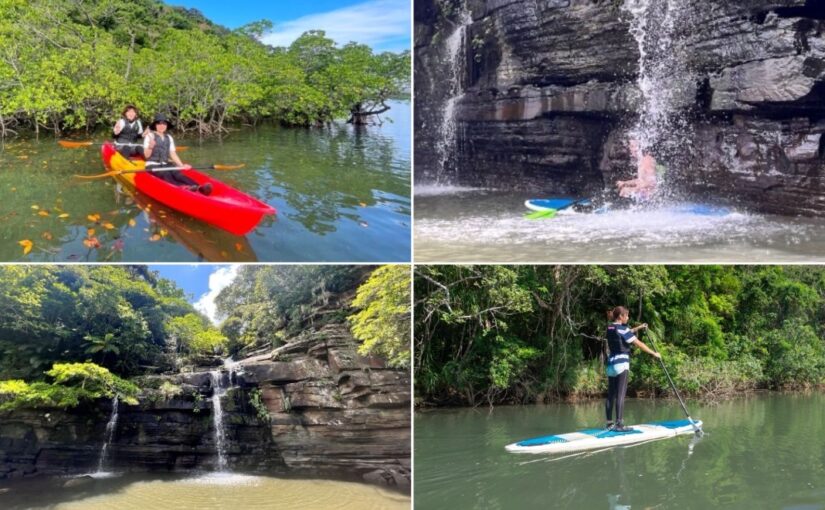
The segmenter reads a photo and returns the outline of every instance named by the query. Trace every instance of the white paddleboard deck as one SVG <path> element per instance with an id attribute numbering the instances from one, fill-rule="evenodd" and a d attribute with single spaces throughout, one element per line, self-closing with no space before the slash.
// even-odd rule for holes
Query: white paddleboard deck
<path id="1" fill-rule="evenodd" d="M 624 432 L 619 432 L 603 429 L 586 429 L 581 431 L 563 434 L 538 437 L 517 442 L 506 446 L 507 451 L 515 453 L 558 453 L 582 451 L 607 447 L 624 445 L 694 433 L 695 429 L 689 420 L 680 420 L 655 422 L 633 425 L 632 431 Z M 693 420 L 697 427 L 701 429 L 702 421 Z"/>

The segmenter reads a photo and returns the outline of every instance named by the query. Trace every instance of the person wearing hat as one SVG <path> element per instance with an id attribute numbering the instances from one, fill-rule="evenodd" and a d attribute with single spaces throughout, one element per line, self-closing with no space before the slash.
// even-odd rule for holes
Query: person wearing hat
<path id="1" fill-rule="evenodd" d="M 117 149 L 123 156 L 128 158 L 136 155 L 143 156 L 143 148 L 137 143 L 138 139 L 143 136 L 144 130 L 141 122 L 139 118 L 139 113 L 137 109 L 134 105 L 129 104 L 123 109 L 121 117 L 113 127 L 113 132 Z"/>
<path id="2" fill-rule="evenodd" d="M 191 170 L 191 166 L 184 164 L 177 154 L 174 139 L 166 132 L 169 128 L 169 122 L 166 116 L 158 113 L 149 127 L 150 131 L 145 134 L 143 150 L 146 161 L 146 169 L 151 171 L 153 167 L 156 168 L 176 166 Z M 150 172 L 154 176 L 174 185 L 183 187 L 207 195 L 211 194 L 212 188 L 210 183 L 199 186 L 197 182 L 185 175 L 182 171 L 171 170 L 159 172 Z"/>

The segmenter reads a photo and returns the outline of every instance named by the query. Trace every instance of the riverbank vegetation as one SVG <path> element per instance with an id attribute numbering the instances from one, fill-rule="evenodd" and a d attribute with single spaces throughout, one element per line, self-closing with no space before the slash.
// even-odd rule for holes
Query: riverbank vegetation
<path id="1" fill-rule="evenodd" d="M 331 40 L 321 31 L 308 31 L 287 48 L 274 48 L 259 42 L 272 26 L 269 21 L 258 21 L 232 31 L 211 22 L 196 10 L 169 6 L 157 0 L 122 1 L 96 0 L 81 2 L 70 0 L 1 0 L 0 5 L 0 138 L 26 131 L 50 130 L 56 134 L 111 126 L 125 104 L 136 104 L 148 119 L 157 112 L 168 114 L 178 130 L 192 130 L 204 135 L 225 131 L 228 124 L 272 121 L 293 126 L 311 126 L 342 118 L 360 124 L 387 110 L 386 100 L 408 92 L 410 79 L 410 52 L 376 54 L 366 45 Z"/>
<path id="2" fill-rule="evenodd" d="M 177 373 L 220 364 L 221 358 L 275 349 L 308 329 L 317 330 L 329 323 L 347 324 L 347 317 L 353 316 L 354 329 L 362 354 L 382 356 L 395 366 L 409 366 L 409 297 L 410 275 L 408 266 L 243 266 L 235 280 L 216 297 L 222 322 L 217 326 L 191 305 L 181 288 L 144 266 L 7 266 L 0 268 L 0 410 L 22 407 L 73 407 L 85 401 L 118 396 L 124 402 L 134 402 L 147 376 Z M 355 331 L 357 326 L 369 325 L 362 336 Z M 166 388 L 164 393 L 174 393 L 175 388 Z"/>
<path id="3" fill-rule="evenodd" d="M 620 304 L 631 309 L 631 325 L 647 322 L 651 329 L 640 334 L 641 339 L 660 351 L 679 389 L 690 395 L 714 400 L 756 389 L 801 389 L 821 386 L 825 379 L 825 267 L 803 266 L 418 266 L 415 271 L 415 390 L 418 405 L 469 405 L 542 402 L 559 398 L 574 399 L 601 396 L 606 389 L 604 366 L 606 311 Z M 639 396 L 669 396 L 669 385 L 660 366 L 653 357 L 637 354 L 632 361 L 629 394 Z"/>

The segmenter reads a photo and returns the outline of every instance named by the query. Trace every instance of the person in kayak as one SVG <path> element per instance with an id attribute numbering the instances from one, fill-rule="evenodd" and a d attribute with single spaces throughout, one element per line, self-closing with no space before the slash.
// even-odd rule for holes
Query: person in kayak
<path id="1" fill-rule="evenodd" d="M 657 163 L 654 157 L 648 152 L 643 152 L 640 147 L 639 141 L 635 139 L 631 139 L 630 144 L 630 150 L 631 154 L 638 164 L 637 171 L 637 178 L 625 181 L 617 181 L 616 184 L 619 194 L 623 198 L 632 198 L 638 201 L 646 201 L 650 199 L 655 192 L 658 186 L 657 167 Z"/>
<path id="2" fill-rule="evenodd" d="M 210 195 L 212 191 L 212 185 L 208 182 L 202 186 L 179 170 L 170 170 L 155 172 L 151 168 L 171 167 L 176 166 L 191 170 L 191 166 L 183 164 L 176 151 L 174 139 L 167 132 L 170 123 L 164 114 L 157 114 L 144 137 L 144 144 L 143 149 L 146 162 L 146 169 L 150 171 L 152 175 L 174 185 L 186 188 L 192 191 L 197 191 L 205 195 Z"/>
<path id="3" fill-rule="evenodd" d="M 622 432 L 633 430 L 624 426 L 623 419 L 624 402 L 627 388 L 631 346 L 636 345 L 643 351 L 655 357 L 660 359 L 661 355 L 651 349 L 636 337 L 635 333 L 640 330 L 648 328 L 646 323 L 633 328 L 628 328 L 629 312 L 627 308 L 619 306 L 608 311 L 608 318 L 611 322 L 607 328 L 607 335 L 608 356 L 606 360 L 608 381 L 608 394 L 605 407 L 607 419 L 606 429 Z M 614 406 L 616 411 L 616 423 L 613 422 L 613 414 Z"/>
<path id="4" fill-rule="evenodd" d="M 138 143 L 138 139 L 144 135 L 144 129 L 139 118 L 139 113 L 136 107 L 130 104 L 125 107 L 120 118 L 113 127 L 113 133 L 117 149 L 124 157 L 143 156 L 143 147 Z"/>

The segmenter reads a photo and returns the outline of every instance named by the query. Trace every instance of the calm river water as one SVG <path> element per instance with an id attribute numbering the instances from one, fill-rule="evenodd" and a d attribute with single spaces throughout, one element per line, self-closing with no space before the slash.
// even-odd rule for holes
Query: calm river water
<path id="1" fill-rule="evenodd" d="M 764 509 L 825 510 L 825 396 L 774 394 L 754 396 L 710 406 L 688 405 L 694 417 L 704 420 L 705 435 L 700 440 L 690 435 L 570 457 L 506 453 L 504 445 L 525 438 L 603 426 L 603 407 L 601 402 L 571 405 L 508 407 L 420 412 L 415 415 L 415 507 L 422 509 L 599 509 L 610 510 L 643 509 Z M 628 400 L 625 418 L 631 424 L 645 421 L 683 418 L 677 401 Z"/>
<path id="2" fill-rule="evenodd" d="M 329 261 L 374 262 L 409 261 L 411 225 L 410 172 L 410 102 L 394 101 L 385 124 L 358 129 L 340 122 L 323 129 L 288 129 L 269 126 L 236 130 L 221 141 L 176 138 L 177 144 L 190 146 L 181 159 L 196 166 L 246 163 L 244 170 L 213 173 L 216 177 L 277 208 L 278 215 L 265 220 L 247 236 L 237 237 L 154 204 L 147 214 L 145 205 L 118 191 L 114 180 L 82 181 L 73 178 L 74 174 L 96 175 L 104 171 L 97 146 L 80 149 L 62 149 L 53 138 L 7 142 L 0 154 L 0 261 L 84 262 L 89 261 Z M 88 246 L 89 228 L 101 246 Z M 103 141 L 105 132 L 88 138 Z M 26 241 L 32 245 L 25 255 Z"/>

